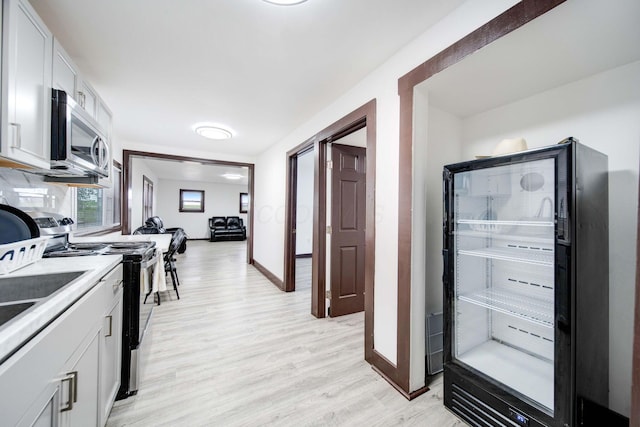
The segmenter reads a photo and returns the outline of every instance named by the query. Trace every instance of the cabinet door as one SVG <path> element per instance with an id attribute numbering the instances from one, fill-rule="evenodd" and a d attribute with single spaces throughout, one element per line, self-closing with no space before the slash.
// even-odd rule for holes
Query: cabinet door
<path id="1" fill-rule="evenodd" d="M 123 310 L 121 284 L 119 287 L 115 304 L 105 317 L 105 323 L 102 330 L 101 367 L 101 375 L 100 382 L 101 386 L 100 409 L 100 426 L 105 425 L 120 385 L 121 352 L 122 344 L 122 308 Z"/>
<path id="2" fill-rule="evenodd" d="M 110 110 L 103 101 L 103 100 L 99 98 L 97 106 L 97 115 L 96 119 L 109 143 L 111 140 L 111 134 L 112 114 Z"/>
<path id="3" fill-rule="evenodd" d="M 59 427 L 60 411 L 59 412 L 60 403 L 60 382 L 52 380 L 44 391 L 40 395 L 34 404 L 28 410 L 23 417 L 17 424 L 17 426 L 32 427 Z"/>
<path id="4" fill-rule="evenodd" d="M 57 420 L 58 413 L 57 408 L 55 405 L 55 396 L 47 402 L 47 404 L 38 417 L 31 425 L 33 427 L 55 427 L 58 425 Z"/>
<path id="5" fill-rule="evenodd" d="M 3 155 L 19 162 L 47 169 L 50 165 L 50 105 L 52 73 L 52 35 L 26 0 L 3 0 L 3 75 L 2 150 Z"/>
<path id="6" fill-rule="evenodd" d="M 86 80 L 80 80 L 79 87 L 77 97 L 80 104 L 94 119 L 96 118 L 97 98 L 96 92 Z"/>
<path id="7" fill-rule="evenodd" d="M 90 334 L 88 343 L 81 347 L 71 360 L 70 367 L 67 371 L 67 377 L 72 379 L 62 387 L 64 397 L 61 405 L 70 409 L 63 412 L 63 426 L 72 426 L 86 427 L 98 425 L 99 365 L 100 332 Z M 72 400 L 71 404 L 66 400 L 68 397 Z"/>
<path id="8" fill-rule="evenodd" d="M 66 52 L 64 50 L 56 38 L 54 40 L 53 63 L 53 79 L 52 84 L 53 88 L 63 90 L 70 96 L 75 99 L 78 80 L 78 73 L 77 68 Z"/>

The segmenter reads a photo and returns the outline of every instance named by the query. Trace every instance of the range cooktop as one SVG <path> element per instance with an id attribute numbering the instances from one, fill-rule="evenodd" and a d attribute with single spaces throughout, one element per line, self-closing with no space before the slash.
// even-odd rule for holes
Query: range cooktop
<path id="1" fill-rule="evenodd" d="M 98 242 L 68 243 L 65 247 L 47 252 L 42 256 L 48 258 L 61 257 L 82 256 L 109 255 L 120 254 L 130 256 L 144 256 L 151 249 L 155 247 L 155 242 Z"/>

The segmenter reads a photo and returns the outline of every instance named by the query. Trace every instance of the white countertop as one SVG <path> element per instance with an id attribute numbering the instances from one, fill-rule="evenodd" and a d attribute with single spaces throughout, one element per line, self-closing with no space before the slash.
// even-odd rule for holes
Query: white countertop
<path id="1" fill-rule="evenodd" d="M 142 234 L 140 235 L 115 235 L 96 236 L 80 237 L 70 236 L 69 241 L 74 243 L 95 242 L 116 242 L 139 241 L 155 241 L 157 248 L 164 252 L 168 251 L 169 246 L 172 234 Z"/>
<path id="2" fill-rule="evenodd" d="M 0 288 L 2 278 L 50 274 L 68 272 L 85 271 L 85 273 L 48 297 L 44 298 L 27 310 L 0 326 L 0 360 L 3 360 L 45 326 L 60 313 L 65 310 L 94 286 L 95 286 L 102 277 L 122 261 L 122 255 L 106 255 L 102 256 L 62 258 L 51 258 L 43 259 L 9 274 L 0 276 Z"/>

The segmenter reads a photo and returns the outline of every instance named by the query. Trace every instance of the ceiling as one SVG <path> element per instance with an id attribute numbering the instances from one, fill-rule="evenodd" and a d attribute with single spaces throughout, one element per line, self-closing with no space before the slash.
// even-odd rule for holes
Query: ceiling
<path id="1" fill-rule="evenodd" d="M 185 149 L 242 156 L 255 156 L 287 135 L 353 86 L 401 48 L 464 1 L 457 0 L 310 0 L 297 6 L 277 6 L 258 0 L 30 0 L 35 9 L 113 111 L 113 136 L 124 143 L 150 143 L 162 151 L 175 151 L 176 144 Z M 190 127 L 197 122 L 213 122 L 228 126 L 236 135 L 232 140 L 212 141 L 195 134 Z"/>
<path id="2" fill-rule="evenodd" d="M 239 185 L 248 185 L 248 167 L 208 164 L 192 161 L 163 160 L 158 158 L 145 157 L 136 159 L 142 162 L 156 175 L 161 179 L 168 179 L 185 181 L 208 182 Z M 340 138 L 334 142 L 344 145 L 348 145 L 362 147 L 366 147 L 366 127 Z M 241 179 L 233 180 L 229 180 L 221 175 L 226 174 L 242 175 Z"/>
<path id="3" fill-rule="evenodd" d="M 427 91 L 430 104 L 463 118 L 471 116 L 593 75 L 604 71 L 640 60 L 640 26 L 637 22 L 640 15 L 640 0 L 617 0 L 613 2 L 598 0 L 569 0 L 554 9 L 520 28 L 481 49 L 454 65 L 428 79 L 419 86 L 420 90 Z"/>
<path id="4" fill-rule="evenodd" d="M 165 160 L 146 157 L 148 158 L 137 158 L 138 161 L 142 161 L 159 179 L 165 179 L 185 181 L 205 182 L 209 182 L 233 185 L 248 185 L 248 168 L 244 167 L 204 164 L 198 162 L 186 161 Z M 241 175 L 240 179 L 231 180 L 224 177 L 223 174 Z"/>

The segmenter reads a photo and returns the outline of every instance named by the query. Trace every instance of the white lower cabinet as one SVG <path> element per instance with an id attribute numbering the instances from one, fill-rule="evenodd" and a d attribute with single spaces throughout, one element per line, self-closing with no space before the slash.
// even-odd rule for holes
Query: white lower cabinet
<path id="1" fill-rule="evenodd" d="M 33 427 L 47 427 L 55 425 L 55 420 L 57 416 L 57 388 L 56 393 L 47 403 L 47 404 L 33 424 Z"/>
<path id="2" fill-rule="evenodd" d="M 62 426 L 98 426 L 99 371 L 100 330 L 98 332 L 89 336 L 88 343 L 84 343 L 72 358 L 68 366 L 66 375 L 63 380 L 61 410 Z"/>
<path id="3" fill-rule="evenodd" d="M 122 290 L 121 286 L 118 292 L 119 296 L 114 299 L 113 303 L 104 319 L 105 324 L 102 330 L 101 339 L 101 352 L 100 393 L 99 408 L 100 414 L 99 425 L 105 425 L 120 386 L 121 359 L 122 343 L 122 325 L 123 307 Z"/>
<path id="4" fill-rule="evenodd" d="M 0 366 L 0 425 L 63 427 L 70 426 L 105 426 L 116 392 L 119 387 L 120 371 L 122 316 L 122 267 L 120 263 L 80 299 Z"/>
<path id="5" fill-rule="evenodd" d="M 41 395 L 27 411 L 18 425 L 23 426 L 31 426 L 44 427 L 59 426 L 59 419 L 60 393 L 61 391 L 59 382 L 50 382 Z"/>

